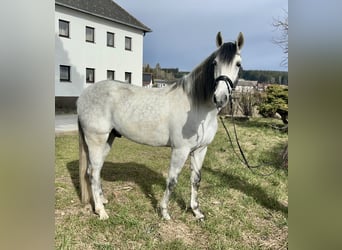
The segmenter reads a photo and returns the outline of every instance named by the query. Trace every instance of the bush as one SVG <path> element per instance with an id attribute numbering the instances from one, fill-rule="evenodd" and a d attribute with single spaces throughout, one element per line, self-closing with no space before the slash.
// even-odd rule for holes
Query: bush
<path id="1" fill-rule="evenodd" d="M 267 87 L 266 91 L 262 97 L 262 100 L 259 106 L 259 113 L 264 117 L 274 117 L 277 111 L 281 116 L 284 121 L 283 115 L 287 120 L 288 106 L 288 88 L 280 85 L 271 85 Z"/>

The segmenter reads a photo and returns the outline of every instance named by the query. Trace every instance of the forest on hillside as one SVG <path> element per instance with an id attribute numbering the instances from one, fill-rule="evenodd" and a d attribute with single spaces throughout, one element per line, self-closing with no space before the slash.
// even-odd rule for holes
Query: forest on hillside
<path id="1" fill-rule="evenodd" d="M 254 70 L 241 70 L 238 77 L 247 80 L 257 81 L 260 83 L 268 83 L 279 84 L 288 85 L 288 72 L 282 71 L 274 71 Z"/>
<path id="2" fill-rule="evenodd" d="M 268 83 L 288 85 L 288 72 L 284 71 L 276 71 L 254 70 L 240 70 L 239 74 L 239 78 L 245 79 L 246 80 L 257 81 L 260 83 Z M 162 68 L 158 62 L 155 69 L 148 64 L 143 67 L 143 72 L 148 73 L 152 73 L 155 79 L 162 79 L 166 80 L 171 81 L 178 79 L 189 73 L 190 72 L 181 71 L 177 68 Z"/>

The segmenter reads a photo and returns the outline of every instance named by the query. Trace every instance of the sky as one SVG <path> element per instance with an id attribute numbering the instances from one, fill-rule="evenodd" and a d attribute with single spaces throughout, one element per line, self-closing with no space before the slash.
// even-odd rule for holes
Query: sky
<path id="1" fill-rule="evenodd" d="M 220 30 L 225 42 L 235 41 L 240 31 L 244 34 L 245 42 L 241 52 L 242 56 L 242 65 L 245 70 L 273 70 L 288 71 L 287 67 L 281 66 L 281 61 L 285 55 L 280 47 L 271 41 L 282 34 L 272 26 L 274 19 L 283 19 L 288 9 L 288 0 L 243 0 L 239 1 L 223 0 L 176 0 L 172 1 L 150 0 L 113 0 L 119 5 L 152 30 L 152 32 L 146 34 L 144 38 L 143 63 L 154 67 L 158 62 L 162 68 L 177 68 L 181 71 L 191 71 L 214 51 L 216 50 L 216 35 Z"/>

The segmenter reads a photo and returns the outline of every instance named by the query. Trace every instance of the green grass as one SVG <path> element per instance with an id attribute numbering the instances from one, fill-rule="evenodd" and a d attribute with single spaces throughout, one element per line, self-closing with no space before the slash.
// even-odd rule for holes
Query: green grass
<path id="1" fill-rule="evenodd" d="M 288 232 L 288 190 L 287 171 L 280 169 L 270 176 L 264 177 L 252 173 L 239 162 L 228 143 L 221 124 L 214 141 L 210 146 L 203 166 L 199 200 L 202 211 L 206 217 L 204 222 L 196 221 L 189 208 L 190 188 L 190 163 L 187 161 L 169 205 L 172 221 L 163 221 L 158 212 L 158 205 L 164 191 L 171 150 L 167 148 L 157 148 L 136 144 L 124 138 L 116 139 L 112 150 L 106 159 L 102 172 L 103 191 L 110 202 L 105 206 L 110 218 L 101 222 L 88 206 L 80 204 L 78 172 L 78 135 L 56 136 L 56 160 L 55 187 L 56 191 L 55 216 L 55 248 L 60 249 L 286 249 Z M 277 163 L 263 168 L 261 172 L 269 172 L 280 165 L 279 156 L 288 139 L 288 135 L 272 129 L 269 125 L 279 122 L 276 120 L 259 118 L 237 123 L 237 130 L 240 142 L 251 164 L 257 163 L 261 160 Z"/>

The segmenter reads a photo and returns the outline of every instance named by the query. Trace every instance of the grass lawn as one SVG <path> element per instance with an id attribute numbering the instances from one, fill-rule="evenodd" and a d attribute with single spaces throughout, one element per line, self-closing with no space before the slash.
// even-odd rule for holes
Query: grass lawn
<path id="1" fill-rule="evenodd" d="M 170 156 L 170 148 L 151 147 L 137 144 L 123 138 L 117 138 L 110 153 L 107 157 L 102 172 L 102 180 L 103 190 L 109 202 L 105 207 L 110 219 L 101 222 L 88 205 L 84 206 L 80 202 L 78 175 L 78 135 L 57 136 L 55 142 L 55 248 L 60 249 L 286 249 L 288 244 L 288 180 L 287 171 L 281 169 L 266 177 L 257 176 L 243 166 L 234 154 L 228 142 L 221 123 L 213 143 L 209 146 L 202 170 L 202 178 L 199 194 L 199 200 L 202 212 L 206 215 L 204 222 L 196 221 L 189 207 L 190 195 L 190 165 L 188 160 L 181 174 L 175 191 L 170 200 L 169 209 L 171 221 L 162 220 L 158 211 L 158 206 L 164 191 Z M 270 125 L 279 124 L 278 120 L 259 118 L 254 118 L 249 121 L 237 122 L 237 130 L 240 142 L 250 163 L 255 165 L 262 160 L 276 162 L 273 166 L 268 166 L 259 171 L 269 172 L 280 165 L 279 155 L 287 142 L 288 135 L 272 129 Z M 231 123 L 226 119 L 226 124 Z"/>

